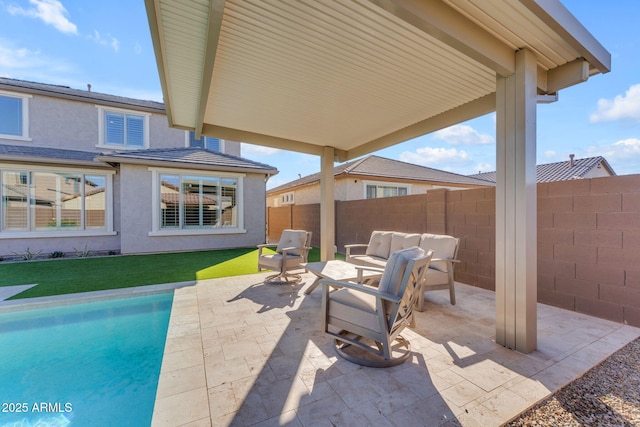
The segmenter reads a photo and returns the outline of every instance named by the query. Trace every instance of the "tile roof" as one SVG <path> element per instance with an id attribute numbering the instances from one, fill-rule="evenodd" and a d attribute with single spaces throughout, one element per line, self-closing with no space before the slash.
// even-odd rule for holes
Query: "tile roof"
<path id="1" fill-rule="evenodd" d="M 574 165 L 570 167 L 570 161 L 566 161 L 537 165 L 536 169 L 537 175 L 537 183 L 549 182 L 576 179 L 581 179 L 590 171 L 599 166 L 603 166 L 609 171 L 611 175 L 617 175 L 603 156 L 599 156 L 580 159 L 574 159 Z M 472 177 L 494 183 L 496 182 L 496 171 L 468 175 Z"/>
<path id="2" fill-rule="evenodd" d="M 152 163 L 168 167 L 191 167 L 197 169 L 238 171 L 265 173 L 273 175 L 279 173 L 275 167 L 228 154 L 219 153 L 199 148 L 176 148 L 152 149 L 129 151 L 117 151 L 109 153 L 88 152 L 84 151 L 22 145 L 8 145 L 0 144 L 0 160 L 27 161 L 49 163 L 80 164 L 101 167 L 109 167 L 107 163 Z"/>
<path id="3" fill-rule="evenodd" d="M 134 108 L 148 110 L 159 113 L 165 114 L 165 107 L 163 103 L 149 100 L 143 100 L 95 92 L 87 90 L 73 89 L 67 86 L 48 84 L 0 77 L 0 89 L 39 94 L 67 98 L 85 102 L 98 103 L 103 103 L 109 105 L 115 105 L 127 108 Z"/>
<path id="4" fill-rule="evenodd" d="M 374 178 L 385 179 L 383 178 L 401 179 L 463 185 L 490 186 L 495 185 L 493 183 L 462 175 L 400 161 L 372 155 L 363 158 L 342 164 L 334 167 L 334 176 L 350 174 L 355 175 L 365 175 Z M 268 191 L 268 193 L 283 191 L 291 188 L 318 182 L 320 179 L 320 173 L 316 173 L 298 179 L 274 188 Z"/>
<path id="5" fill-rule="evenodd" d="M 220 169 L 228 169 L 232 170 L 236 169 L 266 173 L 273 175 L 278 172 L 275 167 L 262 163 L 227 154 L 207 150 L 200 148 L 185 147 L 183 148 L 170 148 L 120 151 L 116 151 L 109 153 L 103 153 L 98 156 L 99 160 L 111 162 L 112 161 L 123 163 L 162 163 L 166 165 L 177 166 L 193 166 Z"/>
<path id="6" fill-rule="evenodd" d="M 99 163 L 95 160 L 97 153 L 75 150 L 32 146 L 26 145 L 8 145 L 0 144 L 0 160 L 26 160 L 43 162 L 60 161 L 75 163 L 77 162 L 87 164 L 95 163 L 95 166 L 106 166 Z"/>

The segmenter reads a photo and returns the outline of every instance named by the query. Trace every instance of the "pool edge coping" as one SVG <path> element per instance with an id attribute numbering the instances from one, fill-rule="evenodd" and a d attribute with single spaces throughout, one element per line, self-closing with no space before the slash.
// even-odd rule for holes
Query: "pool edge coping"
<path id="1" fill-rule="evenodd" d="M 184 282 L 179 282 L 114 289 L 97 291 L 50 296 L 0 301 L 0 314 L 21 311 L 92 302 L 102 301 L 112 299 L 143 296 L 169 292 L 173 290 L 185 287 L 193 286 L 198 282 L 194 281 L 188 281 Z"/>

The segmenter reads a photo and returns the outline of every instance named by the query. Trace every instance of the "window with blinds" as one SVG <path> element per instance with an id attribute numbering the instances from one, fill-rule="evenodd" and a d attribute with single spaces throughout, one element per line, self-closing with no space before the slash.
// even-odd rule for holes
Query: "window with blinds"
<path id="1" fill-rule="evenodd" d="M 12 93 L 0 91 L 0 138 L 21 139 L 28 139 L 28 100 L 30 96 L 18 94 L 13 95 Z"/>
<path id="2" fill-rule="evenodd" d="M 108 175 L 86 174 L 78 172 L 49 172 L 38 170 L 4 170 L 0 175 L 0 191 L 2 199 L 2 209 L 0 210 L 1 226 L 0 232 L 30 232 L 72 230 L 107 230 L 107 210 L 109 205 L 106 192 Z"/>
<path id="3" fill-rule="evenodd" d="M 239 179 L 234 177 L 186 175 L 162 173 L 158 175 L 160 192 L 159 212 L 161 229 L 204 229 L 237 228 L 239 223 L 238 212 L 238 193 Z"/>
<path id="4" fill-rule="evenodd" d="M 399 196 L 403 196 L 408 195 L 408 187 L 404 186 L 385 185 L 373 184 L 367 184 L 366 187 L 366 199 L 389 197 Z"/>
<path id="5" fill-rule="evenodd" d="M 194 132 L 190 131 L 189 134 L 189 147 L 193 147 L 206 149 L 210 151 L 222 152 L 222 144 L 220 139 L 206 136 L 202 136 L 197 140 Z"/>
<path id="6" fill-rule="evenodd" d="M 110 146 L 119 146 L 123 148 L 132 148 L 136 149 L 148 147 L 148 125 L 149 115 L 141 113 L 106 109 L 99 106 L 100 122 L 100 144 Z"/>

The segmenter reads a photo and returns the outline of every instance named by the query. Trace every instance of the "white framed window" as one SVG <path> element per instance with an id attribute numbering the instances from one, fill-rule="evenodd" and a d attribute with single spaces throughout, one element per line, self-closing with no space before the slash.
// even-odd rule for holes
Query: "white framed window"
<path id="1" fill-rule="evenodd" d="M 0 165 L 0 197 L 2 201 L 0 212 L 0 238 L 56 237 L 82 235 L 115 235 L 113 229 L 112 186 L 113 171 L 86 170 L 66 168 L 52 168 L 33 166 Z"/>
<path id="2" fill-rule="evenodd" d="M 240 233 L 245 233 L 244 226 L 243 191 L 244 174 L 150 168 L 153 176 L 153 195 L 152 199 L 153 225 L 153 230 L 150 235 L 181 235 Z"/>
<path id="3" fill-rule="evenodd" d="M 17 94 L 0 90 L 0 138 L 23 140 L 30 140 L 29 133 L 29 109 L 28 102 L 32 95 Z"/>
<path id="4" fill-rule="evenodd" d="M 103 107 L 98 105 L 99 119 L 99 141 L 98 146 L 103 147 L 122 149 L 141 149 L 149 147 L 149 121 L 150 113 Z"/>
<path id="5" fill-rule="evenodd" d="M 291 205 L 295 203 L 294 194 L 294 192 L 288 192 L 281 195 L 281 204 L 284 205 Z"/>
<path id="6" fill-rule="evenodd" d="M 203 148 L 212 151 L 224 153 L 225 151 L 225 141 L 226 140 L 207 136 L 201 136 L 200 140 L 195 138 L 195 132 L 191 131 L 185 131 L 185 146 L 190 147 Z"/>
<path id="7" fill-rule="evenodd" d="M 387 182 L 363 181 L 365 192 L 363 197 L 367 199 L 411 195 L 411 185 L 407 184 L 399 184 Z"/>

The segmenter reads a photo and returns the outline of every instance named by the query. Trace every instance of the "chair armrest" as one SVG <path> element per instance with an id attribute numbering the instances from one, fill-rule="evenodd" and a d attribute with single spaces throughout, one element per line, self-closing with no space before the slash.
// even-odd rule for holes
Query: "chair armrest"
<path id="1" fill-rule="evenodd" d="M 263 249 L 267 247 L 271 247 L 278 246 L 275 244 L 259 244 L 258 246 L 257 244 L 258 252 L 258 256 L 259 258 L 262 254 Z"/>
<path id="2" fill-rule="evenodd" d="M 282 253 L 283 258 L 286 258 L 288 250 L 289 251 L 298 250 L 300 254 L 290 256 L 301 256 L 306 259 L 307 257 L 308 252 L 310 249 L 310 247 L 286 247 L 281 250 L 281 255 Z"/>
<path id="3" fill-rule="evenodd" d="M 380 274 L 384 273 L 384 268 L 369 266 L 363 266 L 357 265 L 354 267 L 358 270 L 366 270 L 380 273 Z"/>
<path id="4" fill-rule="evenodd" d="M 367 244 L 350 244 L 344 246 L 346 251 L 346 259 L 348 259 L 351 255 L 351 249 L 356 248 L 368 248 L 369 245 Z"/>
<path id="5" fill-rule="evenodd" d="M 330 286 L 353 289 L 354 290 L 375 296 L 393 303 L 398 303 L 402 298 L 393 294 L 384 292 L 380 292 L 377 288 L 371 287 L 356 283 L 340 281 L 333 280 L 327 279 L 322 279 L 318 282 L 325 287 Z"/>
<path id="6" fill-rule="evenodd" d="M 431 262 L 438 261 L 443 261 L 451 263 L 460 263 L 461 261 L 457 259 L 436 258 L 433 258 L 432 257 Z"/>

